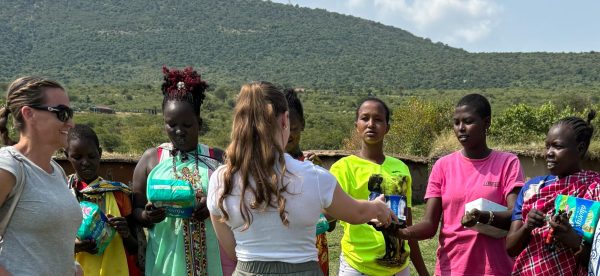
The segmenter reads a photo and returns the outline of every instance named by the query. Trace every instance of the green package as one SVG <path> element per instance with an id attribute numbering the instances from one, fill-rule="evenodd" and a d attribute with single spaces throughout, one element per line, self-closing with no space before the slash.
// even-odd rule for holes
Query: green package
<path id="1" fill-rule="evenodd" d="M 195 191 L 187 181 L 174 179 L 153 179 L 153 181 L 147 183 L 147 195 L 148 201 L 152 202 L 157 207 L 166 208 L 167 216 L 171 217 L 186 218 L 192 217 L 195 205 Z"/>
<path id="2" fill-rule="evenodd" d="M 558 195 L 555 201 L 555 207 L 556 211 L 563 210 L 570 214 L 569 222 L 575 231 L 582 236 L 585 241 L 589 243 L 592 243 L 596 227 L 600 213 L 600 202 L 566 195 Z"/>
<path id="3" fill-rule="evenodd" d="M 82 210 L 83 216 L 82 224 L 80 226 L 77 233 L 77 238 L 81 240 L 94 240 L 98 251 L 97 255 L 101 255 L 112 240 L 116 232 L 116 230 L 108 224 L 108 219 L 97 204 L 83 200 L 80 204 Z"/>

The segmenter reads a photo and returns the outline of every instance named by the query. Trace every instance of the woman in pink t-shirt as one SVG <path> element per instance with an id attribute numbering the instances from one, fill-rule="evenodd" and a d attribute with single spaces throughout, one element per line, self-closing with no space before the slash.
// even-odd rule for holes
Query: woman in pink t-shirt
<path id="1" fill-rule="evenodd" d="M 421 222 L 398 232 L 399 237 L 418 240 L 429 239 L 435 235 L 441 219 L 441 225 L 435 275 L 510 275 L 513 261 L 506 253 L 504 238 L 497 239 L 467 228 L 478 223 L 487 224 L 508 230 L 510 226 L 511 212 L 521 186 L 523 185 L 523 175 L 519 160 L 515 155 L 490 149 L 486 142 L 486 135 L 491 123 L 491 108 L 487 99 L 480 94 L 469 94 L 462 98 L 455 107 L 454 118 L 454 133 L 464 149 L 440 158 L 432 168 L 425 197 L 427 201 L 425 215 Z M 465 214 L 465 204 L 480 198 L 483 198 L 508 207 L 508 211 L 492 212 L 473 210 Z"/>

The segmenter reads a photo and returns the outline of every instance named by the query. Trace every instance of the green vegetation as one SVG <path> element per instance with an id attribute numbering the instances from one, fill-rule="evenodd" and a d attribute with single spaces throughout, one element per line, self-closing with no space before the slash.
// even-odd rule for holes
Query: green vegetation
<path id="1" fill-rule="evenodd" d="M 132 0 L 128 1 L 54 0 L 27 1 L 19 0 L 5 0 L 0 11 L 0 71 L 0 82 L 7 82 L 22 74 L 41 74 L 69 84 L 157 84 L 160 80 L 160 67 L 164 64 L 171 66 L 195 65 L 212 84 L 236 86 L 252 80 L 267 80 L 277 83 L 314 89 L 336 89 L 344 93 L 360 92 L 364 89 L 401 91 L 413 88 L 459 89 L 505 87 L 539 87 L 547 89 L 577 85 L 590 86 L 600 84 L 600 53 L 471 53 L 415 36 L 401 29 L 358 18 L 325 11 L 257 0 L 238 0 L 156 1 Z"/>
<path id="2" fill-rule="evenodd" d="M 374 95 L 386 101 L 392 110 L 392 126 L 386 141 L 386 153 L 428 157 L 439 156 L 454 150 L 459 146 L 451 130 L 451 118 L 454 103 L 465 94 L 475 92 L 483 93 L 492 102 L 493 120 L 489 143 L 495 148 L 520 151 L 539 152 L 544 148 L 543 139 L 551 123 L 566 115 L 584 116 L 587 109 L 593 107 L 600 111 L 600 86 L 586 87 L 555 88 L 551 90 L 536 88 L 455 89 L 451 90 L 429 89 L 407 89 L 400 92 L 364 90 L 360 92 L 344 93 L 334 90 L 307 89 L 298 94 L 304 105 L 307 125 L 302 140 L 302 149 L 357 149 L 361 142 L 353 137 L 355 110 L 359 102 L 369 95 Z M 88 85 L 68 85 L 67 90 L 72 101 L 72 106 L 76 109 L 75 122 L 89 124 L 98 132 L 102 144 L 106 151 L 138 155 L 148 148 L 167 141 L 160 112 L 162 96 L 158 85 Z M 200 138 L 203 143 L 223 148 L 228 145 L 233 108 L 239 88 L 222 85 L 214 85 L 208 91 L 201 112 L 204 122 Z M 116 110 L 118 114 L 94 114 L 89 112 L 89 108 L 96 105 L 106 105 Z M 600 145 L 597 135 L 590 149 L 593 157 L 600 157 Z M 596 129 L 600 131 L 600 117 L 595 120 Z M 152 115 L 143 112 L 155 109 L 159 114 Z M 0 98 L 0 105 L 5 100 Z"/>
<path id="3" fill-rule="evenodd" d="M 160 112 L 162 96 L 159 89 L 162 65 L 177 66 L 195 65 L 211 86 L 201 112 L 204 120 L 201 142 L 223 148 L 228 144 L 232 110 L 240 84 L 254 80 L 267 80 L 288 87 L 302 87 L 305 91 L 299 96 L 305 104 L 307 127 L 303 135 L 303 149 L 328 149 L 357 148 L 356 139 L 352 139 L 355 108 L 360 100 L 371 94 L 385 99 L 393 110 L 393 124 L 385 150 L 390 153 L 424 156 L 437 155 L 457 145 L 449 132 L 452 103 L 466 93 L 479 92 L 487 96 L 493 105 L 495 123 L 491 134 L 494 145 L 528 145 L 541 139 L 549 122 L 565 114 L 581 114 L 582 110 L 600 103 L 600 53 L 471 53 L 415 36 L 403 30 L 354 17 L 313 9 L 256 0 L 231 0 L 165 1 L 150 3 L 140 0 L 123 1 L 57 0 L 26 1 L 6 0 L 0 12 L 0 87 L 2 91 L 17 75 L 38 74 L 54 78 L 65 84 L 77 113 L 75 122 L 90 124 L 96 129 L 106 150 L 139 155 L 144 149 L 166 140 L 162 127 L 162 116 L 149 114 Z M 110 107 L 117 111 L 116 115 L 87 113 L 97 105 Z"/>
<path id="4" fill-rule="evenodd" d="M 392 117 L 391 128 L 385 141 L 385 149 L 386 153 L 423 157 L 438 157 L 461 148 L 452 131 L 452 119 L 453 107 L 456 100 L 450 101 L 446 98 L 430 100 L 435 97 L 427 97 L 421 98 L 411 97 L 392 107 Z M 537 154 L 542 153 L 545 146 L 544 141 L 546 134 L 553 123 L 566 116 L 576 116 L 586 119 L 589 109 L 600 110 L 600 105 L 580 96 L 570 96 L 566 93 L 555 101 L 550 101 L 540 104 L 535 102 L 496 106 L 494 98 L 487 96 L 492 99 L 492 125 L 488 138 L 489 145 L 493 148 Z M 590 147 L 590 154 L 592 158 L 600 158 L 600 136 L 597 132 L 600 128 L 600 120 L 596 118 L 593 122 L 596 131 Z M 347 138 L 342 142 L 342 148 L 348 150 L 357 150 L 360 146 L 360 140 L 351 129 Z M 582 101 L 578 100 L 572 101 L 579 97 Z"/>
<path id="5" fill-rule="evenodd" d="M 160 112 L 162 97 L 160 92 L 161 66 L 195 66 L 211 86 L 202 109 L 203 124 L 200 142 L 223 148 L 228 144 L 235 96 L 241 84 L 255 80 L 266 80 L 288 87 L 304 87 L 300 97 L 304 105 L 307 126 L 302 137 L 302 149 L 356 149 L 360 143 L 353 135 L 355 110 L 360 100 L 370 95 L 379 96 L 392 108 L 392 127 L 386 141 L 386 153 L 428 157 L 439 156 L 459 148 L 451 128 L 452 105 L 463 95 L 474 92 L 483 93 L 491 102 L 494 115 L 489 144 L 494 148 L 533 152 L 544 150 L 543 139 L 551 123 L 566 115 L 583 116 L 590 107 L 600 110 L 600 53 L 471 53 L 415 36 L 403 30 L 363 19 L 325 11 L 258 0 L 143 1 L 41 0 L 37 1 L 3 0 L 0 16 L 0 90 L 5 91 L 8 83 L 18 76 L 38 74 L 55 79 L 66 85 L 76 114 L 75 122 L 89 124 L 95 129 L 106 152 L 116 152 L 139 156 L 145 149 L 167 141 Z M 341 226 L 329 235 L 332 276 L 337 274 Z M 433 271 L 437 238 L 419 243 L 428 268 Z M 600 117 L 595 122 L 597 133 L 590 148 L 593 157 L 600 158 Z M 88 111 L 98 105 L 112 107 L 118 114 L 95 114 Z M 424 205 L 413 207 L 413 218 L 423 218 Z"/>
<path id="6" fill-rule="evenodd" d="M 577 116 L 586 120 L 590 107 L 598 111 L 600 105 L 590 106 L 582 110 L 578 110 L 570 106 L 562 107 L 552 102 L 548 102 L 539 106 L 520 104 L 509 107 L 493 116 L 488 141 L 492 148 L 509 150 L 533 154 L 542 154 L 545 147 L 544 141 L 549 128 L 559 119 L 569 116 Z M 420 124 L 415 125 L 407 124 L 402 121 L 396 126 L 396 133 L 406 133 L 406 135 L 391 136 L 386 147 L 391 152 L 410 155 L 434 157 L 446 154 L 459 148 L 459 144 L 453 134 L 450 125 L 447 120 L 452 114 L 450 110 L 452 105 L 433 106 L 430 102 L 420 103 L 424 108 L 414 110 L 416 118 L 423 118 Z M 600 136 L 596 130 L 590 148 L 590 154 L 592 158 L 600 158 Z M 432 106 L 444 110 L 436 115 L 431 112 Z M 600 120 L 593 120 L 594 129 L 600 129 Z M 403 145 L 397 148 L 397 144 Z"/>

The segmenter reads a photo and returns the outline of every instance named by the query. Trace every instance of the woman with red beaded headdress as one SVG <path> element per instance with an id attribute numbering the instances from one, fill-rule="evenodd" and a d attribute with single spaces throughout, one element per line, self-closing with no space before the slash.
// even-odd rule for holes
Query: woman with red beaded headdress
<path id="1" fill-rule="evenodd" d="M 224 255 L 220 249 L 210 220 L 205 197 L 208 187 L 208 180 L 213 171 L 222 161 L 223 152 L 198 143 L 198 135 L 202 122 L 200 115 L 200 107 L 205 97 L 206 82 L 202 80 L 199 74 L 190 67 L 180 70 L 163 67 L 164 81 L 162 85 L 164 126 L 170 142 L 147 150 L 142 156 L 135 169 L 133 179 L 134 205 L 134 216 L 139 223 L 148 229 L 148 243 L 146 252 L 145 271 L 147 275 L 229 275 L 234 267 L 233 262 Z"/>

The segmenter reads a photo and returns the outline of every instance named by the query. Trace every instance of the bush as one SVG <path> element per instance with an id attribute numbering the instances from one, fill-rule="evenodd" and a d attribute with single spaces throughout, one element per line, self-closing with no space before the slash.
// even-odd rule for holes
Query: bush
<path id="1" fill-rule="evenodd" d="M 490 137 L 499 143 L 512 145 L 517 144 L 527 144 L 538 141 L 542 141 L 553 123 L 566 116 L 583 116 L 575 111 L 571 108 L 567 107 L 561 110 L 554 103 L 547 103 L 537 108 L 524 104 L 519 104 L 515 106 L 507 108 L 501 115 L 496 118 L 492 118 L 492 125 L 490 131 Z"/>
<path id="2" fill-rule="evenodd" d="M 398 108 L 394 109 L 391 118 L 391 128 L 386 138 L 386 152 L 418 156 L 428 156 L 437 137 L 443 130 L 450 128 L 450 123 L 453 112 L 453 106 L 448 102 L 431 101 L 415 98 L 413 97 L 402 103 Z"/>

